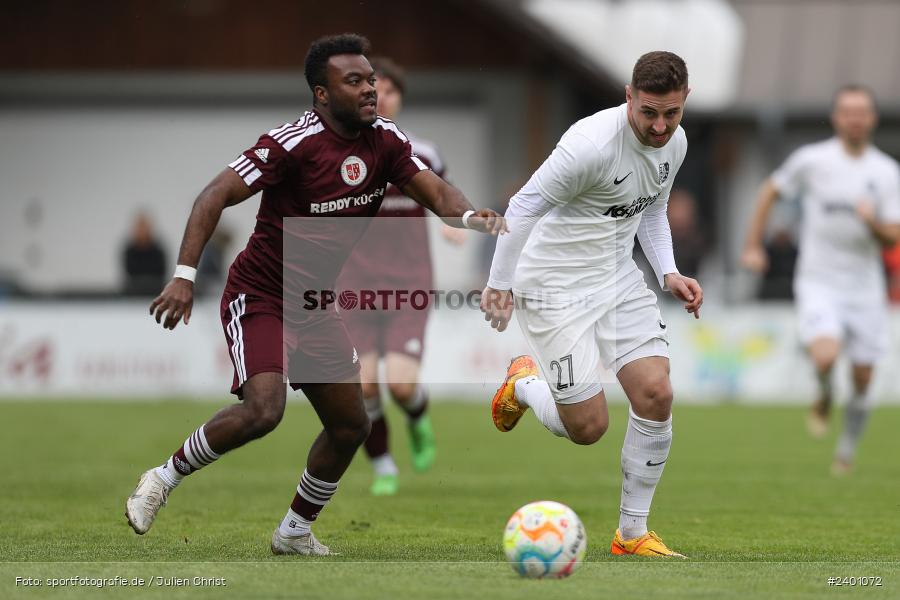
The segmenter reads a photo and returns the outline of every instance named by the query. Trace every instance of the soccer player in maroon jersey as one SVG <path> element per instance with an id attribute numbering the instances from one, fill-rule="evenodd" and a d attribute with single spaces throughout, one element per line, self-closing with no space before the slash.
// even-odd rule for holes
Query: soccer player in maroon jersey
<path id="1" fill-rule="evenodd" d="M 378 370 L 380 359 L 384 362 L 386 384 L 391 397 L 406 414 L 414 470 L 422 472 L 430 468 L 436 456 L 435 437 L 427 411 L 428 401 L 427 392 L 418 381 L 426 327 L 430 307 L 429 303 L 393 305 L 367 310 L 354 304 L 341 312 L 352 341 L 359 352 L 363 399 L 373 427 L 364 447 L 376 475 L 370 490 L 373 495 L 395 495 L 399 489 L 398 470 L 389 449 L 389 432 L 381 401 Z M 389 186 L 376 220 L 359 241 L 344 266 L 337 285 L 338 294 L 349 291 L 359 295 L 360 290 L 385 290 L 410 294 L 416 291 L 426 294 L 432 289 L 432 271 L 425 209 L 394 186 Z M 405 78 L 402 69 L 390 59 L 377 57 L 370 60 L 377 76 L 378 114 L 394 120 L 400 110 L 405 89 Z M 445 177 L 445 165 L 433 144 L 410 136 L 413 152 L 438 175 Z M 446 237 L 453 242 L 461 241 L 451 236 L 462 231 L 451 228 Z"/>
<path id="2" fill-rule="evenodd" d="M 340 268 L 364 230 L 366 219 L 344 218 L 375 216 L 389 181 L 451 224 L 497 235 L 506 229 L 504 219 L 489 209 L 475 211 L 463 194 L 433 173 L 412 151 L 407 138 L 391 121 L 376 115 L 375 74 L 366 57 L 369 41 L 357 35 L 347 34 L 319 39 L 310 48 L 305 60 L 305 74 L 314 96 L 313 109 L 296 122 L 271 130 L 212 180 L 196 199 L 183 238 L 175 276 L 150 306 L 150 312 L 166 329 L 174 329 L 180 320 L 189 323 L 193 301 L 193 277 L 203 248 L 214 230 L 223 209 L 263 191 L 254 234 L 231 267 L 221 303 L 221 316 L 235 372 L 231 391 L 243 401 L 224 408 L 191 434 L 165 463 L 144 473 L 126 504 L 126 517 L 137 534 L 146 534 L 171 491 L 184 477 L 218 459 L 225 453 L 272 431 L 282 418 L 286 399 L 285 376 L 308 397 L 324 427 L 314 442 L 290 509 L 272 537 L 271 548 L 275 554 L 329 554 L 329 549 L 314 537 L 309 527 L 337 489 L 338 481 L 369 434 L 370 424 L 362 399 L 357 354 L 335 309 L 322 299 L 317 310 L 305 310 L 306 291 L 332 289 Z"/>

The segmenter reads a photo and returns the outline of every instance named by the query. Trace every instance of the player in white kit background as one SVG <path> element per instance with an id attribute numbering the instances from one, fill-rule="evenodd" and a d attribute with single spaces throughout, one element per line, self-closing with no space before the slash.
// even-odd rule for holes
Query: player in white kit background
<path id="1" fill-rule="evenodd" d="M 623 477 L 619 526 L 611 546 L 612 553 L 651 556 L 683 556 L 669 549 L 646 525 L 651 501 L 669 454 L 672 438 L 671 408 L 673 395 L 669 379 L 668 339 L 655 294 L 649 290 L 631 255 L 636 234 L 662 288 L 684 302 L 684 309 L 698 317 L 704 295 L 697 281 L 677 273 L 666 209 L 673 182 L 686 154 L 687 141 L 680 123 L 689 89 L 687 68 L 681 58 L 669 52 L 650 52 L 636 62 L 624 105 L 598 112 L 574 124 L 523 188 L 511 200 L 506 214 L 511 232 L 499 240 L 481 305 L 486 318 L 499 332 L 505 329 L 515 304 L 517 318 L 534 356 L 515 357 L 492 404 L 493 421 L 500 431 L 510 431 L 529 407 L 547 429 L 578 444 L 593 444 L 603 436 L 610 422 L 602 383 L 603 373 L 613 371 L 630 401 L 629 419 L 621 457 Z"/>
<path id="2" fill-rule="evenodd" d="M 844 429 L 840 437 L 832 469 L 837 475 L 849 471 L 872 404 L 870 388 L 874 365 L 888 348 L 887 298 L 881 249 L 900 241 L 900 171 L 895 161 L 870 143 L 878 120 L 873 94 L 862 86 L 847 86 L 836 91 L 831 117 L 835 137 L 798 148 L 764 183 L 759 193 L 741 261 L 747 268 L 762 274 L 769 265 L 762 243 L 770 209 L 778 198 L 800 198 L 802 210 L 799 257 L 793 284 L 799 319 L 799 334 L 816 370 L 819 392 L 808 419 L 809 431 L 818 438 L 826 433 L 832 400 L 832 371 L 840 353 L 845 351 L 852 368 L 853 393 L 846 407 Z"/>

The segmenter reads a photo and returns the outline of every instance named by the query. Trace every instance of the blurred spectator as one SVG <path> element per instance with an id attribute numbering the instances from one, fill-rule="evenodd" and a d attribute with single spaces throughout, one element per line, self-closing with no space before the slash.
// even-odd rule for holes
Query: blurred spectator
<path id="1" fill-rule="evenodd" d="M 884 250 L 883 255 L 888 293 L 889 302 L 896 304 L 900 304 L 900 243 Z"/>
<path id="2" fill-rule="evenodd" d="M 198 273 L 195 288 L 195 294 L 199 296 L 205 296 L 209 294 L 216 295 L 221 294 L 223 287 L 228 265 L 228 260 L 227 252 L 232 242 L 233 237 L 231 231 L 221 225 L 213 234 L 203 251 L 198 266 Z"/>
<path id="3" fill-rule="evenodd" d="M 9 296 L 15 295 L 19 290 L 17 284 L 17 280 L 14 274 L 10 271 L 5 271 L 0 268 L 0 301 Z"/>
<path id="4" fill-rule="evenodd" d="M 768 269 L 763 276 L 759 293 L 759 300 L 793 300 L 793 283 L 794 271 L 798 253 L 798 249 L 791 231 L 785 228 L 780 228 L 775 231 L 764 248 L 768 257 Z"/>
<path id="5" fill-rule="evenodd" d="M 147 214 L 142 212 L 137 215 L 131 229 L 129 240 L 123 250 L 122 261 L 125 274 L 124 294 L 132 296 L 153 296 L 161 292 L 165 283 L 168 272 L 168 262 L 162 246 L 155 236 L 151 219 Z"/>
<path id="6" fill-rule="evenodd" d="M 671 191 L 667 211 L 672 237 L 673 247 L 677 266 L 680 273 L 689 277 L 696 278 L 700 269 L 701 263 L 707 251 L 707 242 L 703 228 L 698 226 L 697 211 L 697 204 L 693 195 L 684 188 L 676 188 Z"/>

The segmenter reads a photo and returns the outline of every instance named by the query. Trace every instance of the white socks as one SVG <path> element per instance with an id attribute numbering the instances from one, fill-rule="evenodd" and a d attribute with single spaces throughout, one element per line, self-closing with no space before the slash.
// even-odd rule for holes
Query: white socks
<path id="1" fill-rule="evenodd" d="M 298 514 L 291 509 L 289 509 L 279 528 L 281 534 L 286 536 L 295 537 L 310 533 L 311 527 L 311 522 Z"/>
<path id="2" fill-rule="evenodd" d="M 557 410 L 556 403 L 547 382 L 535 376 L 526 376 L 515 382 L 515 390 L 516 398 L 520 404 L 530 407 L 540 422 L 556 436 L 570 438 Z"/>
<path id="3" fill-rule="evenodd" d="M 428 399 L 428 395 L 423 385 L 419 384 L 417 386 L 412 399 L 405 405 L 400 405 L 401 407 L 407 415 L 408 423 L 415 424 L 424 413 L 423 409 L 427 403 Z"/>
<path id="4" fill-rule="evenodd" d="M 619 528 L 624 539 L 634 539 L 647 533 L 647 521 L 654 492 L 662 474 L 672 442 L 672 418 L 659 422 L 638 417 L 629 406 L 629 419 L 621 456 L 623 479 L 621 498 Z M 515 385 L 516 398 L 522 404 L 531 408 L 540 422 L 557 436 L 569 438 L 547 382 L 532 375 L 518 380 Z"/>
<path id="5" fill-rule="evenodd" d="M 156 473 L 166 484 L 170 489 L 174 489 L 184 477 L 219 459 L 221 455 L 212 450 L 206 438 L 203 425 L 193 432 L 178 450 L 170 457 L 166 463 L 155 469 Z"/>
<path id="6" fill-rule="evenodd" d="M 868 390 L 863 393 L 855 393 L 845 408 L 845 414 L 844 427 L 839 438 L 836 453 L 836 458 L 847 464 L 852 463 L 855 456 L 857 446 L 865 428 L 871 408 L 872 400 L 872 395 Z"/>
<path id="7" fill-rule="evenodd" d="M 171 456 L 167 462 L 155 469 L 157 474 L 165 483 L 170 489 L 174 489 L 183 480 L 184 476 L 174 467 L 173 459 Z"/>
<path id="8" fill-rule="evenodd" d="M 310 533 L 311 523 L 316 520 L 319 514 L 337 490 L 338 482 L 327 482 L 314 477 L 305 469 L 302 475 L 293 501 L 282 522 L 279 526 L 279 530 L 282 535 L 295 537 Z"/>
<path id="9" fill-rule="evenodd" d="M 371 463 L 376 476 L 386 476 L 384 475 L 397 476 L 399 473 L 398 468 L 390 453 L 387 453 L 371 459 Z"/>
<path id="10" fill-rule="evenodd" d="M 662 474 L 672 442 L 672 421 L 671 416 L 666 421 L 660 422 L 638 417 L 629 406 L 629 420 L 621 455 L 621 464 L 623 475 L 619 528 L 625 540 L 641 537 L 647 532 L 647 521 L 654 492 Z"/>

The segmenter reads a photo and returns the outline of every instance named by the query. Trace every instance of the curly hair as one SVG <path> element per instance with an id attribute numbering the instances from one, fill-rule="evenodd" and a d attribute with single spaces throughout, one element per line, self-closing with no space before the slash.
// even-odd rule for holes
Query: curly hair
<path id="1" fill-rule="evenodd" d="M 311 45 L 305 59 L 304 73 L 310 89 L 314 91 L 315 86 L 327 86 L 326 68 L 329 58 L 336 55 L 349 54 L 366 55 L 370 50 L 370 41 L 365 37 L 350 33 L 321 37 Z"/>
<path id="2" fill-rule="evenodd" d="M 688 72 L 684 60 L 676 54 L 665 51 L 654 51 L 645 54 L 640 57 L 634 66 L 631 83 L 631 87 L 639 91 L 657 94 L 664 94 L 675 91 L 686 89 L 688 85 Z"/>

